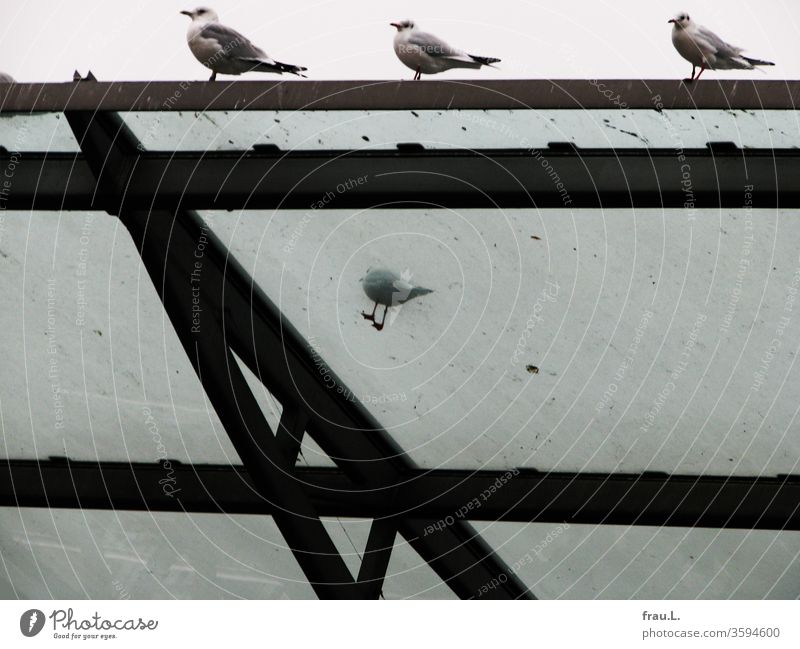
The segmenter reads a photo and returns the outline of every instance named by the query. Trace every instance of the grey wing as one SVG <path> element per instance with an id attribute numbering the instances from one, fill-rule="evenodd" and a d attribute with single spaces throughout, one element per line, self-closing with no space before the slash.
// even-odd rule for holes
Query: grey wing
<path id="1" fill-rule="evenodd" d="M 713 32 L 704 27 L 700 26 L 697 29 L 698 35 L 711 47 L 713 48 L 718 56 L 729 58 L 735 58 L 740 56 L 743 50 L 724 41 Z"/>
<path id="2" fill-rule="evenodd" d="M 469 55 L 451 46 L 434 35 L 423 32 L 413 32 L 407 43 L 421 47 L 429 56 L 436 58 L 444 58 L 460 60 L 470 62 L 474 61 Z"/>
<path id="3" fill-rule="evenodd" d="M 204 38 L 214 39 L 218 41 L 225 54 L 228 58 L 246 60 L 271 61 L 271 59 L 266 53 L 237 31 L 217 23 L 210 23 L 202 28 L 200 35 Z"/>

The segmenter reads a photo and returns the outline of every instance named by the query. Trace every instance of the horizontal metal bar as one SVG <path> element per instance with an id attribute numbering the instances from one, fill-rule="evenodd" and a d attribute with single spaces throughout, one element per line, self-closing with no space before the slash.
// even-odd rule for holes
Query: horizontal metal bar
<path id="1" fill-rule="evenodd" d="M 685 149 L 680 157 L 672 149 L 576 149 L 564 146 L 533 152 L 518 149 L 452 150 L 273 151 L 146 153 L 139 158 L 125 192 L 125 205 L 132 209 L 283 209 L 393 207 L 543 207 L 692 207 L 696 208 L 743 207 L 746 199 L 751 207 L 800 207 L 800 149 L 743 149 L 711 146 L 703 149 Z M 119 198 L 98 184 L 81 155 L 24 153 L 7 190 L 0 197 L 0 208 L 53 210 L 116 209 Z M 10 154 L 0 155 L 1 167 Z"/>
<path id="2" fill-rule="evenodd" d="M 152 111 L 252 110 L 286 110 L 525 109 L 604 109 L 621 107 L 644 109 L 665 108 L 698 109 L 796 109 L 800 102 L 800 82 L 773 80 L 705 80 L 688 85 L 679 80 L 658 80 L 521 79 L 513 80 L 426 80 L 419 82 L 390 80 L 340 81 L 254 81 L 232 80 L 209 82 L 196 81 L 23 83 L 0 87 L 0 113 L 73 110 Z"/>
<path id="3" fill-rule="evenodd" d="M 434 529 L 465 520 L 632 525 L 787 530 L 800 530 L 800 476 L 762 478 L 652 474 L 601 474 L 438 470 L 414 469 L 395 487 L 392 499 L 382 490 L 360 489 L 339 469 L 297 467 L 293 479 L 300 483 L 321 516 L 418 519 L 421 523 L 417 535 L 435 539 Z M 272 505 L 258 494 L 247 472 L 241 467 L 214 465 L 187 465 L 178 462 L 147 464 L 14 460 L 0 461 L 0 506 L 211 512 L 234 514 L 272 514 Z"/>

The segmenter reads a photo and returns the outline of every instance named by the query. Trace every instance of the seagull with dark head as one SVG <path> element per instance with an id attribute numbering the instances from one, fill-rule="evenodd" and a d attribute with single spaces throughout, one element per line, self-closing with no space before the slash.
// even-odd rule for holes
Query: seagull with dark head
<path id="1" fill-rule="evenodd" d="M 252 71 L 282 74 L 286 72 L 300 76 L 307 68 L 280 62 L 273 59 L 239 32 L 221 24 L 215 11 L 206 7 L 199 7 L 191 11 L 180 11 L 192 19 L 187 33 L 187 39 L 190 49 L 194 55 L 203 65 L 212 70 L 210 81 L 215 81 L 217 73 L 235 75 Z"/>
<path id="2" fill-rule="evenodd" d="M 390 23 L 397 30 L 394 39 L 394 50 L 400 61 L 415 72 L 414 80 L 419 80 L 422 74 L 433 74 L 455 68 L 464 68 L 475 69 L 491 65 L 500 61 L 499 59 L 468 54 L 451 46 L 434 35 L 419 30 L 414 22 L 410 20 Z"/>
<path id="3" fill-rule="evenodd" d="M 724 41 L 712 31 L 694 22 L 686 12 L 681 12 L 674 18 L 667 21 L 673 25 L 672 38 L 673 45 L 680 55 L 693 65 L 692 76 L 686 82 L 697 81 L 706 69 L 717 70 L 743 69 L 751 70 L 758 66 L 774 66 L 772 62 L 747 57 L 742 55 L 743 49 L 732 45 Z M 700 71 L 695 78 L 696 67 L 700 67 Z"/>

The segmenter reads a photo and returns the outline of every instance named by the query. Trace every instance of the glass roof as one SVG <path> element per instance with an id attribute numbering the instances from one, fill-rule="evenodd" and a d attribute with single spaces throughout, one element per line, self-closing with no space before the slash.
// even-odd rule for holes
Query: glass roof
<path id="1" fill-rule="evenodd" d="M 789 532 L 704 529 L 541 524 L 481 523 L 474 526 L 514 571 L 541 599 L 796 599 L 800 594 L 800 534 Z"/>
<path id="2" fill-rule="evenodd" d="M 180 514 L 117 511 L 21 509 L 0 508 L 0 547 L 4 561 L 0 571 L 0 593 L 31 599 L 101 599 L 184 598 L 207 599 L 228 598 L 281 599 L 314 598 L 314 593 L 270 516 L 230 516 L 215 514 Z"/>
<path id="3" fill-rule="evenodd" d="M 800 146 L 800 132 L 797 111 L 773 110 L 625 110 L 621 109 L 589 110 L 553 110 L 345 111 L 215 111 L 193 112 L 133 112 L 123 114 L 126 123 L 147 150 L 246 150 L 255 145 L 273 145 L 285 150 L 392 148 L 399 142 L 422 143 L 431 148 L 544 148 L 551 142 L 571 142 L 583 148 L 609 147 L 702 148 L 709 142 L 733 142 L 742 147 L 774 147 L 791 148 Z"/>
<path id="4" fill-rule="evenodd" d="M 0 115 L 0 146 L 12 152 L 26 151 L 75 152 L 79 151 L 79 146 L 63 114 L 58 113 L 12 114 L 4 113 Z"/>
<path id="5" fill-rule="evenodd" d="M 415 463 L 426 468 L 496 469 L 529 468 L 542 471 L 639 472 L 765 476 L 800 473 L 797 420 L 800 261 L 796 248 L 800 227 L 794 210 L 750 209 L 748 187 L 741 187 L 741 208 L 716 210 L 588 209 L 449 210 L 445 208 L 349 210 L 324 210 L 202 212 L 203 217 L 260 286 Z M 0 219 L 0 289 L 9 307 L 0 311 L 0 356 L 12 371 L 0 373 L 1 458 L 25 459 L 64 456 L 77 460 L 241 464 L 194 372 L 124 226 L 104 212 L 0 212 Z M 0 508 L 0 597 L 106 599 L 148 597 L 243 598 L 312 598 L 313 592 L 271 517 Z M 261 144 L 299 150 L 391 148 L 404 141 L 445 148 L 543 148 L 553 142 L 572 142 L 581 147 L 702 148 L 709 142 L 731 142 L 744 147 L 798 148 L 800 137 L 796 110 L 601 110 L 283 111 L 129 112 L 122 117 L 150 151 L 246 150 Z M 478 523 L 474 526 L 538 597 L 547 598 L 796 598 L 800 536 L 785 532 L 537 524 Z M 63 115 L 0 115 L 0 146 L 10 151 L 78 152 L 79 147 Z M 453 598 L 453 593 L 409 545 L 398 535 L 382 592 L 385 598 Z M 359 282 L 369 268 L 387 268 L 434 292 L 392 310 L 379 333 L 361 315 L 373 309 Z M 372 521 L 335 518 L 322 521 L 353 575 L 357 575 Z M 240 367 L 274 431 L 283 408 L 240 361 Z M 306 467 L 334 465 L 307 435 L 298 462 Z"/>
<path id="6" fill-rule="evenodd" d="M 396 535 L 382 591 L 383 599 L 457 599 L 452 591 L 438 576 L 433 570 L 409 545 L 402 536 Z M 357 577 L 372 522 L 371 519 L 323 518 L 323 523 L 352 574 Z"/>
<path id="7" fill-rule="evenodd" d="M 238 464 L 238 458 L 183 350 L 126 229 L 116 219 L 104 213 L 4 212 L 0 253 L 0 290 L 7 303 L 18 307 L 0 310 L 0 353 L 6 365 L 17 369 L 0 373 L 0 407 L 3 425 L 1 456 L 22 459 L 65 455 L 73 459 L 153 461 L 167 458 L 185 461 Z M 259 398 L 274 427 L 279 412 L 260 390 Z"/>
<path id="8" fill-rule="evenodd" d="M 800 371 L 794 364 L 799 323 L 792 313 L 800 272 L 794 243 L 800 235 L 800 224 L 788 210 L 706 210 L 687 215 L 683 210 L 550 210 L 384 210 L 364 211 L 206 213 L 208 220 L 249 272 L 411 457 L 424 467 L 471 468 L 525 467 L 566 471 L 661 471 L 696 474 L 771 475 L 797 472 L 800 442 L 794 434 Z M 373 307 L 358 283 L 369 267 L 386 267 L 436 291 L 396 309 L 384 331 L 375 331 L 359 314 Z"/>
<path id="9" fill-rule="evenodd" d="M 182 514 L 117 511 L 21 509 L 0 507 L 0 598 L 114 599 L 171 598 L 214 599 L 220 598 L 277 599 L 314 599 L 314 593 L 270 516 Z M 384 599 L 422 598 L 427 599 L 453 599 L 453 593 L 401 537 L 397 537 L 383 589 Z M 322 519 L 352 573 L 357 576 L 371 520 Z"/>
<path id="10" fill-rule="evenodd" d="M 273 111 L 133 112 L 123 113 L 125 122 L 147 150 L 158 151 L 246 150 L 255 145 L 273 145 L 285 150 L 392 148 L 399 142 L 422 143 L 431 148 L 545 148 L 550 142 L 571 142 L 583 148 L 606 147 L 702 148 L 709 142 L 731 142 L 743 147 L 768 147 L 795 148 L 800 146 L 800 131 L 797 111 L 779 110 L 656 110 L 626 109 L 588 110 L 561 109 L 557 110 L 346 111 Z M 78 152 L 79 147 L 63 115 L 59 113 L 13 114 L 0 114 L 0 146 L 12 151 Z"/>

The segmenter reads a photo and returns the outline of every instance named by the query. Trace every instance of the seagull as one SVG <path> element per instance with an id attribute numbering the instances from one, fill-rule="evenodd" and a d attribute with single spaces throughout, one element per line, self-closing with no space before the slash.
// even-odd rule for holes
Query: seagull
<path id="1" fill-rule="evenodd" d="M 0 83 L 5 83 L 9 84 L 11 83 L 15 83 L 15 82 L 14 78 L 10 75 L 6 73 L 0 72 Z"/>
<path id="2" fill-rule="evenodd" d="M 240 33 L 219 23 L 219 18 L 216 12 L 206 7 L 199 7 L 191 11 L 181 11 L 180 13 L 189 16 L 192 20 L 187 32 L 187 41 L 193 54 L 203 65 L 212 70 L 210 81 L 215 81 L 217 73 L 236 75 L 251 71 L 281 73 L 286 72 L 305 77 L 301 73 L 308 68 L 278 62 L 272 59 L 262 50 Z"/>
<path id="3" fill-rule="evenodd" d="M 467 68 L 476 69 L 485 65 L 488 66 L 501 60 L 496 58 L 484 57 L 468 54 L 449 45 L 434 35 L 418 30 L 414 22 L 410 20 L 399 22 L 393 22 L 389 24 L 397 29 L 394 39 L 394 50 L 401 62 L 416 72 L 414 80 L 419 80 L 422 74 L 433 74 L 454 68 Z"/>
<path id="4" fill-rule="evenodd" d="M 410 300 L 434 292 L 430 289 L 415 286 L 410 283 L 410 272 L 406 271 L 401 276 L 387 269 L 370 269 L 361 280 L 364 292 L 375 304 L 371 314 L 361 313 L 364 319 L 372 321 L 372 326 L 379 331 L 383 329 L 388 308 L 404 304 Z M 379 324 L 375 318 L 376 311 L 379 304 L 385 306 L 382 320 Z"/>
<path id="5" fill-rule="evenodd" d="M 692 77 L 684 81 L 689 82 L 699 79 L 705 69 L 719 70 L 738 69 L 752 70 L 757 66 L 774 66 L 772 62 L 742 56 L 743 49 L 727 43 L 710 30 L 693 22 L 688 14 L 683 12 L 667 22 L 673 24 L 672 37 L 673 44 L 679 54 L 693 65 Z M 702 69 L 695 79 L 695 72 L 698 66 Z"/>

